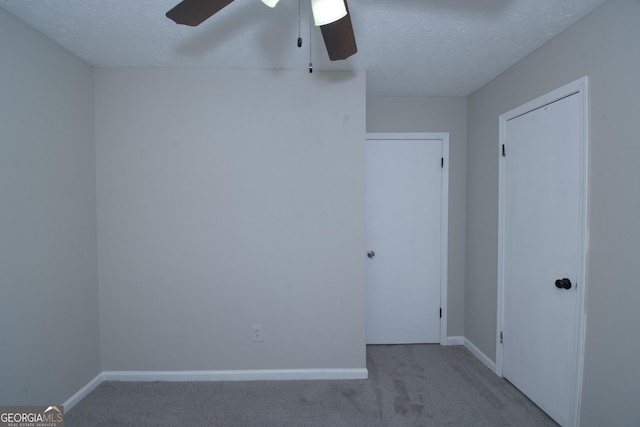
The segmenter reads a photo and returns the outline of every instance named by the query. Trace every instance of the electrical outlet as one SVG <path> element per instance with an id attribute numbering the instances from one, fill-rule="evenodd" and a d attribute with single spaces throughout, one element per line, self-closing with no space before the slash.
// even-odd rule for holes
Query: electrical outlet
<path id="1" fill-rule="evenodd" d="M 262 342 L 263 340 L 262 325 L 253 325 L 252 328 L 253 332 L 252 337 L 252 341 L 255 342 Z"/>

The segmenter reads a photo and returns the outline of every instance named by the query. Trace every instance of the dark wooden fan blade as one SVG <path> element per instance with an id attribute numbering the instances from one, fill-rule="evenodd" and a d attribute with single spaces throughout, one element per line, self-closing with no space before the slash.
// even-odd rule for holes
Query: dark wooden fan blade
<path id="1" fill-rule="evenodd" d="M 166 16 L 178 24 L 193 26 L 197 26 L 198 25 L 213 15 L 232 2 L 234 0 L 184 0 L 166 13 Z"/>
<path id="2" fill-rule="evenodd" d="M 337 21 L 320 27 L 329 56 L 332 61 L 345 59 L 357 52 L 357 48 L 351 20 L 348 8 L 347 1 L 345 0 L 345 5 L 347 8 L 347 15 Z"/>

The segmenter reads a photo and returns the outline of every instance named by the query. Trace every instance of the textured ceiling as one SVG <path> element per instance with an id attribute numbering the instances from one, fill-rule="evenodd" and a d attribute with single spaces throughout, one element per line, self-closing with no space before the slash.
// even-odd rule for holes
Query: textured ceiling
<path id="1" fill-rule="evenodd" d="M 100 67 L 193 67 L 275 69 L 307 69 L 310 57 L 316 70 L 358 70 L 367 72 L 367 94 L 372 95 L 401 96 L 453 96 L 470 94 L 605 1 L 601 0 L 348 0 L 359 53 L 344 61 L 329 62 L 319 29 L 310 25 L 310 0 L 281 0 L 275 9 L 268 8 L 259 0 L 237 0 L 198 27 L 178 26 L 163 15 L 180 0 L 0 0 L 0 6 L 76 54 L 90 64 Z M 304 41 L 302 49 L 296 46 L 299 27 Z"/>

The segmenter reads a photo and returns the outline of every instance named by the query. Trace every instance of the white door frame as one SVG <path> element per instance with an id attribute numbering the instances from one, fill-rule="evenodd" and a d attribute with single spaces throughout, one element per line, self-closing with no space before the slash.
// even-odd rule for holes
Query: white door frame
<path id="1" fill-rule="evenodd" d="M 502 147 L 505 142 L 507 121 L 572 95 L 579 95 L 581 99 L 580 160 L 579 158 L 580 172 L 579 182 L 580 186 L 580 208 L 581 214 L 580 223 L 579 262 L 576 281 L 578 303 L 577 336 L 577 359 L 575 365 L 576 382 L 574 386 L 572 426 L 578 426 L 581 401 L 582 381 L 584 358 L 584 342 L 586 318 L 585 313 L 585 290 L 587 282 L 587 274 L 586 269 L 588 245 L 588 182 L 589 144 L 588 77 L 583 77 L 499 116 L 499 216 L 498 239 L 497 321 L 496 340 L 496 375 L 503 377 L 503 347 L 500 341 L 500 333 L 504 330 L 505 254 L 505 159 L 502 155 Z"/>
<path id="2" fill-rule="evenodd" d="M 449 133 L 366 133 L 366 140 L 442 140 L 442 157 L 443 161 L 442 166 L 441 195 L 441 250 L 440 279 L 440 306 L 442 310 L 442 316 L 440 320 L 440 345 L 447 345 L 447 297 L 448 275 L 448 217 L 449 173 Z"/>

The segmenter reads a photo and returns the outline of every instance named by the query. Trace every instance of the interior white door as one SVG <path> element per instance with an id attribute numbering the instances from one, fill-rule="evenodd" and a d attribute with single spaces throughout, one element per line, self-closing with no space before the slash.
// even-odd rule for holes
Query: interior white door
<path id="1" fill-rule="evenodd" d="M 442 140 L 367 140 L 366 149 L 366 221 L 369 256 L 367 264 L 367 295 L 366 336 L 368 344 L 435 343 L 440 341 L 440 317 L 441 220 Z"/>
<path id="2" fill-rule="evenodd" d="M 577 291 L 581 254 L 581 223 L 582 213 L 580 169 L 581 149 L 581 96 L 575 94 L 507 121 L 505 129 L 504 190 L 504 300 L 503 375 L 562 426 L 571 423 L 575 391 L 578 344 L 578 295 Z"/>

